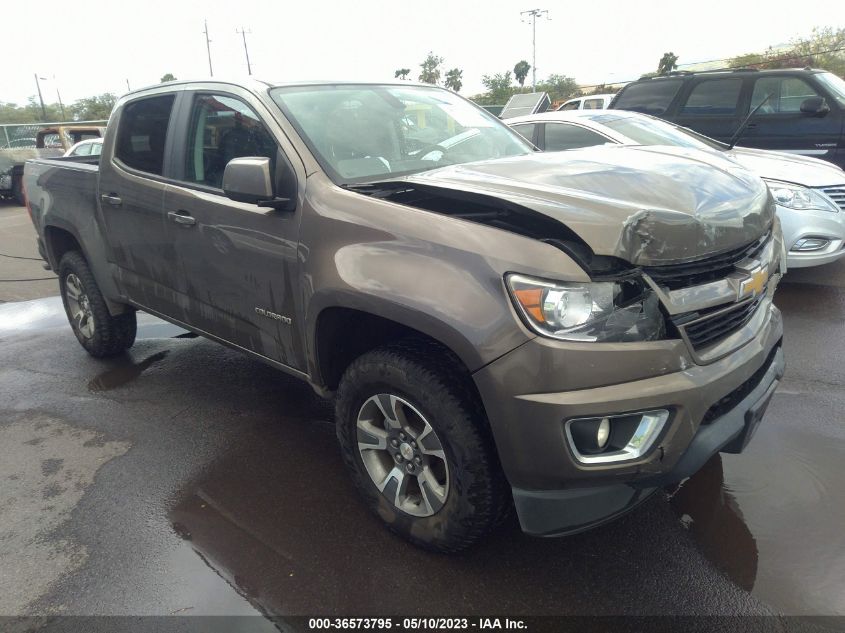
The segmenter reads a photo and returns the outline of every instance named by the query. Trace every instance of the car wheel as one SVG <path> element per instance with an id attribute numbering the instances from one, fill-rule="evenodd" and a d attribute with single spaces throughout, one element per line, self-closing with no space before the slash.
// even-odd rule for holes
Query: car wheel
<path id="1" fill-rule="evenodd" d="M 59 266 L 60 291 L 67 316 L 74 333 L 82 346 L 93 356 L 98 358 L 112 356 L 122 353 L 133 345 L 136 334 L 136 315 L 133 309 L 116 316 L 112 316 L 84 257 L 77 251 L 70 251 L 62 257 Z"/>
<path id="2" fill-rule="evenodd" d="M 344 458 L 356 486 L 369 508 L 381 518 L 390 529 L 418 546 L 435 551 L 454 552 L 471 546 L 495 527 L 512 503 L 481 406 L 469 387 L 469 376 L 462 375 L 454 362 L 433 346 L 426 349 L 413 345 L 396 345 L 371 351 L 355 360 L 345 372 L 339 386 L 336 405 L 337 432 Z"/>

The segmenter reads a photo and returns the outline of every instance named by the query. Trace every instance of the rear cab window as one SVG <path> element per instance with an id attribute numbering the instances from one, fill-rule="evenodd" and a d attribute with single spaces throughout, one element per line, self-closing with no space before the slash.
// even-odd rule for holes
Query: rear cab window
<path id="1" fill-rule="evenodd" d="M 683 84 L 683 79 L 663 79 L 651 80 L 630 84 L 621 91 L 614 104 L 614 108 L 627 110 L 654 115 L 660 115 L 666 112 Z"/>
<path id="2" fill-rule="evenodd" d="M 602 145 L 611 141 L 598 133 L 580 126 L 564 123 L 557 123 L 549 122 L 545 124 L 544 147 L 545 151 L 558 151 Z"/>
<path id="3" fill-rule="evenodd" d="M 121 113 L 114 158 L 127 167 L 158 176 L 163 174 L 165 143 L 175 95 L 169 94 L 160 96 L 144 98 L 126 104 Z"/>
<path id="4" fill-rule="evenodd" d="M 533 144 L 535 143 L 535 131 L 538 124 L 532 123 L 525 123 L 521 124 L 512 125 L 512 129 L 518 133 L 522 136 L 527 140 Z"/>

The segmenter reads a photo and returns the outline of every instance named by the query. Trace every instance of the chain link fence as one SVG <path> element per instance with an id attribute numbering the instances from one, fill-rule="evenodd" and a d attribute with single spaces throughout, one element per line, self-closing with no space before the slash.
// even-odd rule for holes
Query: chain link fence
<path id="1" fill-rule="evenodd" d="M 50 128 L 62 125 L 88 125 L 105 126 L 108 122 L 104 120 L 100 121 L 77 121 L 50 123 L 0 124 L 0 149 L 11 149 L 36 148 L 36 139 L 38 131 L 45 128 Z"/>

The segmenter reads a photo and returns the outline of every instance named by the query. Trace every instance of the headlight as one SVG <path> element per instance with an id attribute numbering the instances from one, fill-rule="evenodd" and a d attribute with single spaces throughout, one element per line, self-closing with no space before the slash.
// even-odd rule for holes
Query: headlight
<path id="1" fill-rule="evenodd" d="M 517 308 L 531 328 L 542 335 L 570 341 L 618 342 L 653 340 L 661 338 L 664 333 L 664 321 L 659 309 L 657 297 L 639 281 L 578 283 L 561 282 L 557 283 L 511 274 L 506 277 L 506 281 Z"/>
<path id="2" fill-rule="evenodd" d="M 764 179 L 770 190 L 776 203 L 787 208 L 798 210 L 820 210 L 838 213 L 838 209 L 834 203 L 818 192 L 812 189 L 798 185 L 772 180 Z"/>

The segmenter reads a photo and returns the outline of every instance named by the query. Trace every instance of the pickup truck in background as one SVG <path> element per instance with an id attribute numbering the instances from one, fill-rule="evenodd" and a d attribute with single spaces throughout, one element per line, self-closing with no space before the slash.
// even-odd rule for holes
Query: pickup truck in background
<path id="1" fill-rule="evenodd" d="M 11 140 L 0 148 L 0 197 L 13 197 L 19 204 L 24 205 L 22 186 L 22 175 L 25 161 L 34 158 L 60 157 L 74 145 L 84 140 L 102 137 L 106 127 L 98 124 L 103 122 L 93 122 L 93 124 L 49 124 L 39 129 L 33 138 Z"/>
<path id="2" fill-rule="evenodd" d="M 57 273 L 68 318 L 78 342 L 95 358 L 119 354 L 134 344 L 136 310 L 147 311 L 309 382 L 319 394 L 336 399 L 336 428 L 342 455 L 367 506 L 394 531 L 420 546 L 439 551 L 457 551 L 481 539 L 515 508 L 524 531 L 536 535 L 571 534 L 620 516 L 666 484 L 688 477 L 718 451 L 741 453 L 753 434 L 783 373 L 782 322 L 772 297 L 785 261 L 781 231 L 766 184 L 734 162 L 695 149 L 615 146 L 543 154 L 487 112 L 445 89 L 425 85 L 333 83 L 271 84 L 177 81 L 129 93 L 117 102 L 99 156 L 30 160 L 23 173 L 27 202 L 43 256 Z"/>

